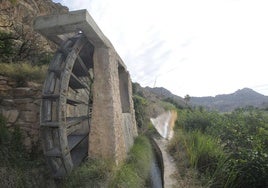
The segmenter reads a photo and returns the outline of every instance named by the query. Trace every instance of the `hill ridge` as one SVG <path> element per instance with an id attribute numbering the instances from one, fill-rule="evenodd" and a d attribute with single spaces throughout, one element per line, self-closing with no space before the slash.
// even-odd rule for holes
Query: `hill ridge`
<path id="1" fill-rule="evenodd" d="M 215 96 L 215 97 L 211 96 L 205 97 L 191 97 L 190 104 L 193 106 L 203 106 L 209 110 L 216 110 L 224 112 L 231 111 L 237 108 L 243 108 L 249 106 L 251 106 L 259 108 L 264 108 L 268 106 L 268 96 L 266 96 L 257 92 L 250 88 L 243 88 L 229 94 L 220 94 Z"/>

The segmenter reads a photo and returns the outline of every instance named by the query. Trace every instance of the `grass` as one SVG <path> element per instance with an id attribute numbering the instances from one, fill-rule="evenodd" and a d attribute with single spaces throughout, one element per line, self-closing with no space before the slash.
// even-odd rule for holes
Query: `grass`
<path id="1" fill-rule="evenodd" d="M 187 137 L 181 130 L 177 130 L 174 135 L 172 139 L 170 141 L 167 148 L 169 153 L 172 155 L 175 160 L 179 173 L 177 177 L 176 178 L 182 183 L 184 187 L 201 187 L 201 183 L 198 179 L 198 171 L 190 165 L 190 160 L 188 154 L 187 142 L 188 138 Z"/>
<path id="2" fill-rule="evenodd" d="M 105 186 L 105 184 L 108 180 L 111 173 L 112 175 L 113 171 L 113 167 L 114 167 L 112 162 L 108 160 L 94 159 L 90 159 L 85 162 L 78 168 L 74 170 L 71 174 L 64 178 L 61 187 L 65 187 L 69 188 L 76 187 L 100 187 Z"/>
<path id="3" fill-rule="evenodd" d="M 29 81 L 34 81 L 39 83 L 43 82 L 44 79 L 47 71 L 47 65 L 37 66 L 33 66 L 30 64 L 25 62 L 23 63 L 8 63 L 10 64 L 4 63 L 0 63 L 0 75 L 1 75 L 12 78 L 13 79 L 18 82 L 18 86 L 25 86 L 25 84 Z"/>
<path id="4" fill-rule="evenodd" d="M 268 183 L 267 178 L 268 173 L 267 158 L 267 124 L 268 120 L 266 114 L 257 109 L 252 110 L 242 109 L 226 114 L 219 114 L 215 112 L 209 112 L 198 110 L 181 110 L 179 114 L 179 119 L 177 122 L 176 130 L 174 137 L 169 146 L 170 153 L 175 157 L 178 162 L 178 166 L 180 169 L 182 161 L 191 168 L 196 169 L 199 173 L 198 177 L 202 182 L 205 187 L 222 187 L 226 188 L 233 187 L 239 188 L 250 187 L 267 187 Z M 185 161 L 181 159 L 186 158 Z M 185 171 L 187 172 L 187 167 Z"/>
<path id="5" fill-rule="evenodd" d="M 217 140 L 215 138 L 203 134 L 199 131 L 189 132 L 185 132 L 181 129 L 178 129 L 173 138 L 168 146 L 168 150 L 176 159 L 179 170 L 181 174 L 182 178 L 187 178 L 192 177 L 193 179 L 197 179 L 194 169 L 203 174 L 203 176 L 199 178 L 205 186 L 209 186 L 211 178 L 215 176 L 215 173 L 225 159 L 225 155 L 223 151 L 219 145 Z"/>
<path id="6" fill-rule="evenodd" d="M 152 158 L 153 157 L 151 145 L 149 139 L 144 136 L 140 136 L 138 137 L 137 137 L 133 146 L 130 152 L 126 163 L 121 166 L 119 170 L 117 170 L 117 171 L 113 177 L 109 187 L 116 187 L 121 188 L 125 187 L 132 188 L 142 187 L 146 187 L 146 184 L 149 177 L 150 170 Z"/>
<path id="7" fill-rule="evenodd" d="M 224 157 L 224 153 L 222 149 L 220 147 L 217 140 L 211 136 L 205 135 L 198 131 L 196 131 L 188 133 L 188 139 L 186 142 L 187 152 L 190 158 L 190 163 L 193 167 L 197 168 L 200 172 L 204 173 L 208 173 L 216 170 L 217 165 L 218 161 Z"/>
<path id="8" fill-rule="evenodd" d="M 148 181 L 151 166 L 152 156 L 152 149 L 149 140 L 144 136 L 138 136 L 135 140 L 135 142 L 128 155 L 127 159 L 124 163 L 119 166 L 115 166 L 113 162 L 108 160 L 98 159 L 89 159 L 79 167 L 73 171 L 70 175 L 62 180 L 61 187 L 104 187 L 123 188 L 127 187 L 129 188 L 146 187 L 147 179 Z"/>
<path id="9" fill-rule="evenodd" d="M 152 150 L 151 145 L 147 137 L 143 136 L 138 136 L 135 140 L 133 147 L 131 149 L 125 162 L 119 166 L 116 167 L 112 161 L 99 159 L 91 159 L 85 162 L 68 176 L 61 181 L 59 186 L 63 187 L 126 187 L 133 188 L 146 186 L 148 181 L 151 166 L 152 156 Z M 51 179 L 50 174 L 47 168 L 42 154 L 36 155 L 29 153 L 27 153 L 22 144 L 22 136 L 19 129 L 12 131 L 8 130 L 6 126 L 5 127 L 6 122 L 3 116 L 0 113 L 0 187 L 46 187 L 55 186 L 54 181 Z"/>
<path id="10" fill-rule="evenodd" d="M 16 128 L 12 131 L 8 129 L 7 130 L 5 118 L 0 114 L 0 187 L 7 187 L 5 188 L 14 187 L 37 187 L 41 185 L 44 187 L 49 187 L 53 182 L 46 167 L 43 155 L 37 151 L 30 152 L 30 153 L 26 151 L 22 143 L 22 136 L 19 128 Z"/>

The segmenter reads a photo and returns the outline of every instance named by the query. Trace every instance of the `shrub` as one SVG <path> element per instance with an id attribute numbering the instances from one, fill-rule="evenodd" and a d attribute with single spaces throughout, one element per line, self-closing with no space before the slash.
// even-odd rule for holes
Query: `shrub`
<path id="1" fill-rule="evenodd" d="M 33 66 L 28 63 L 22 63 L 10 64 L 0 63 L 0 75 L 6 76 L 11 78 L 17 81 L 19 87 L 20 86 L 25 86 L 26 82 L 29 81 L 43 82 L 44 79 L 47 71 L 47 67 L 46 65 L 40 66 Z"/>
<path id="2" fill-rule="evenodd" d="M 15 52 L 14 51 L 13 44 L 14 46 L 13 41 L 13 37 L 11 33 L 8 33 L 0 31 L 0 60 L 2 61 L 6 61 L 13 56 Z"/>
<path id="3" fill-rule="evenodd" d="M 176 123 L 178 128 L 179 127 L 180 127 L 187 131 L 193 131 L 198 130 L 202 132 L 203 133 L 205 132 L 207 128 L 212 126 L 212 121 L 210 120 L 214 118 L 211 117 L 215 115 L 207 112 L 203 110 L 181 110 L 179 111 L 180 117 Z"/>
<path id="4" fill-rule="evenodd" d="M 268 175 L 268 167 L 267 163 L 268 159 L 268 149 L 267 145 L 268 141 L 268 117 L 260 111 L 255 109 L 250 108 L 246 110 L 240 109 L 228 114 L 219 114 L 214 112 L 210 112 L 194 110 L 191 111 L 187 110 L 179 111 L 179 118 L 177 122 L 177 127 L 185 131 L 182 131 L 183 137 L 180 137 L 185 145 L 189 158 L 190 164 L 198 169 L 201 174 L 205 174 L 209 178 L 206 183 L 211 187 L 263 187 L 267 187 L 268 183 L 267 179 Z M 176 152 L 178 141 L 173 141 L 173 145 L 169 148 L 171 152 Z M 178 139 L 178 136 L 173 137 Z"/>
<path id="5" fill-rule="evenodd" d="M 140 96 L 136 95 L 134 95 L 133 98 L 135 112 L 135 116 L 137 124 L 137 126 L 141 129 L 145 129 L 146 131 L 146 126 L 148 123 L 149 122 L 148 117 L 146 117 L 145 107 L 147 104 L 147 103 L 146 99 Z"/>

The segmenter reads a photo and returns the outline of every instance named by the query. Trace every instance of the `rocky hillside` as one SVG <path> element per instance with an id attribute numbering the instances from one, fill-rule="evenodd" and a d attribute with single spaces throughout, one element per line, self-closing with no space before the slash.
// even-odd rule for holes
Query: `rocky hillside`
<path id="1" fill-rule="evenodd" d="M 163 103 L 163 101 L 170 102 L 176 106 L 176 107 L 181 108 L 185 107 L 185 103 L 183 99 L 182 98 L 171 93 L 171 92 L 164 88 L 158 88 L 142 87 L 137 83 L 133 83 L 133 93 L 134 95 L 138 95 L 146 99 L 148 104 L 146 106 L 145 111 L 146 109 L 146 114 L 148 117 L 152 117 L 154 118 L 158 116 L 166 111 L 165 107 L 165 103 Z"/>
<path id="2" fill-rule="evenodd" d="M 245 89 L 240 89 L 233 93 L 229 94 L 224 94 L 218 95 L 214 97 L 209 96 L 207 97 L 190 97 L 190 105 L 194 107 L 195 106 L 202 106 L 209 110 L 216 110 L 222 112 L 228 112 L 236 109 L 237 108 L 242 108 L 250 106 L 260 108 L 268 108 L 268 96 L 265 96 L 249 88 L 243 88 Z M 186 106 L 185 101 L 183 98 L 173 94 L 168 90 L 162 87 L 158 87 L 154 88 L 146 87 L 144 88 L 137 84 L 136 92 L 148 99 L 152 101 L 163 100 L 175 104 L 178 108 L 182 108 Z"/>
<path id="3" fill-rule="evenodd" d="M 145 92 L 150 93 L 156 97 L 157 98 L 161 100 L 162 100 L 173 103 L 176 107 L 181 108 L 185 107 L 185 102 L 183 98 L 173 94 L 168 90 L 162 87 L 156 87 L 152 88 L 148 87 L 145 87 L 144 90 Z"/>
<path id="4" fill-rule="evenodd" d="M 43 53 L 50 52 L 54 51 L 56 49 L 54 44 L 53 44 L 37 33 L 33 29 L 33 22 L 36 17 L 42 15 L 62 13 L 68 12 L 68 8 L 61 5 L 61 4 L 52 2 L 51 0 L 0 0 L 0 59 L 2 62 L 21 61 L 28 60 L 32 62 L 36 60 L 32 58 L 38 59 L 38 57 L 35 57 Z"/>
<path id="5" fill-rule="evenodd" d="M 268 97 L 256 92 L 253 90 L 249 88 L 246 88 L 238 90 L 236 92 L 229 94 L 218 95 L 214 97 L 191 97 L 190 102 L 191 105 L 196 106 L 203 106 L 209 110 L 217 110 L 222 112 L 226 112 L 231 111 L 237 108 L 245 107 L 250 106 L 261 108 L 264 108 L 268 106 Z"/>

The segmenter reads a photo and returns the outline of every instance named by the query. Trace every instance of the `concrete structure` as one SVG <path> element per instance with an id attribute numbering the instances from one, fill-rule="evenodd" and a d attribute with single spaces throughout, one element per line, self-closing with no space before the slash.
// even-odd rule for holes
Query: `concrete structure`
<path id="1" fill-rule="evenodd" d="M 126 158 L 127 152 L 132 145 L 137 132 L 132 97 L 132 86 L 129 74 L 125 65 L 110 42 L 101 31 L 86 10 L 79 10 L 60 15 L 50 15 L 37 18 L 34 23 L 34 29 L 61 47 L 56 53 L 54 58 L 49 67 L 48 74 L 43 89 L 40 118 L 41 132 L 44 152 L 55 177 L 60 177 L 71 171 L 74 166 L 80 163 L 86 151 L 90 158 L 106 158 L 111 159 L 118 163 Z"/>
<path id="2" fill-rule="evenodd" d="M 150 118 L 151 121 L 153 125 L 161 136 L 166 139 L 171 140 L 173 136 L 174 133 L 173 128 L 175 124 L 175 122 L 177 118 L 177 112 L 173 110 L 169 111 L 168 111 L 164 113 L 163 113 L 155 118 Z"/>

